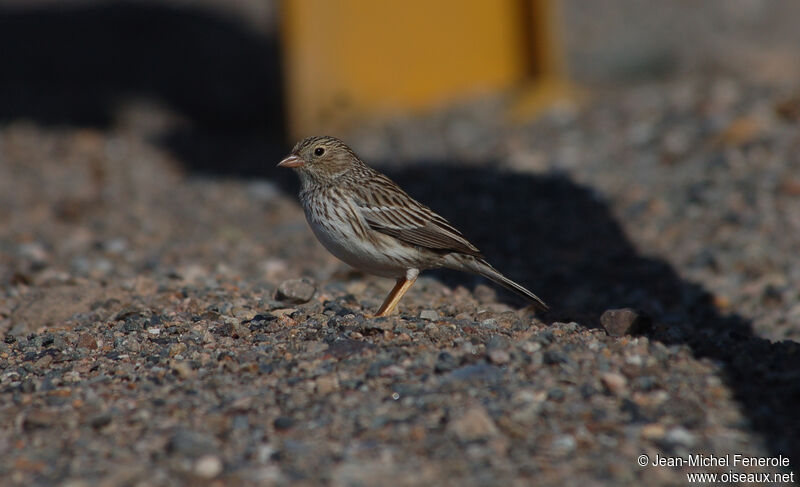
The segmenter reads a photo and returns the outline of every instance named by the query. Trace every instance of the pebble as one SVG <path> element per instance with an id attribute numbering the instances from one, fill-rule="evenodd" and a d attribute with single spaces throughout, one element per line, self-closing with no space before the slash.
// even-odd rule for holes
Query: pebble
<path id="1" fill-rule="evenodd" d="M 615 395 L 619 395 L 624 394 L 627 390 L 627 379 L 622 375 L 618 373 L 609 372 L 601 374 L 600 378 L 607 391 Z"/>
<path id="2" fill-rule="evenodd" d="M 94 350 L 98 348 L 97 340 L 92 335 L 88 333 L 83 333 L 85 334 L 81 334 L 78 340 L 77 345 L 78 348 L 85 348 L 90 350 Z"/>
<path id="3" fill-rule="evenodd" d="M 26 430 L 30 430 L 38 428 L 49 428 L 58 420 L 59 416 L 57 413 L 49 411 L 35 410 L 28 413 L 23 420 L 23 426 Z"/>
<path id="4" fill-rule="evenodd" d="M 385 367 L 380 370 L 380 376 L 385 377 L 394 377 L 401 376 L 405 375 L 406 371 L 404 368 L 395 364 L 392 364 Z"/>
<path id="5" fill-rule="evenodd" d="M 172 363 L 172 369 L 179 377 L 183 379 L 187 379 L 192 378 L 195 374 L 190 365 L 190 364 L 184 361 L 178 361 Z"/>
<path id="6" fill-rule="evenodd" d="M 656 423 L 651 423 L 643 426 L 641 430 L 641 434 L 644 439 L 651 440 L 660 440 L 665 436 L 666 432 L 665 428 L 663 425 Z"/>
<path id="7" fill-rule="evenodd" d="M 109 412 L 104 412 L 93 415 L 88 421 L 91 426 L 96 429 L 100 429 L 108 425 L 112 422 L 112 416 Z"/>
<path id="8" fill-rule="evenodd" d="M 287 317 L 297 311 L 297 308 L 276 308 L 278 309 L 273 309 L 270 314 L 275 317 L 280 318 Z"/>
<path id="9" fill-rule="evenodd" d="M 174 357 L 183 353 L 187 350 L 187 346 L 184 342 L 180 342 L 169 346 L 169 355 L 170 357 Z"/>
<path id="10" fill-rule="evenodd" d="M 199 457 L 205 454 L 209 454 L 217 449 L 216 443 L 212 437 L 205 433 L 194 431 L 181 429 L 172 435 L 167 445 L 167 450 L 172 453 L 179 454 L 191 457 Z"/>
<path id="11" fill-rule="evenodd" d="M 552 452 L 556 455 L 562 456 L 567 455 L 573 452 L 577 448 L 577 443 L 573 435 L 560 435 L 554 439 L 551 443 L 550 447 Z"/>
<path id="12" fill-rule="evenodd" d="M 296 424 L 292 418 L 285 416 L 280 416 L 274 420 L 273 425 L 277 431 L 284 431 L 291 428 Z"/>
<path id="13" fill-rule="evenodd" d="M 564 363 L 568 363 L 570 360 L 568 356 L 563 352 L 556 350 L 548 350 L 544 352 L 543 359 L 545 363 L 551 365 Z"/>
<path id="14" fill-rule="evenodd" d="M 541 350 L 542 346 L 541 343 L 533 341 L 525 341 L 520 347 L 524 351 L 529 354 L 531 354 Z"/>
<path id="15" fill-rule="evenodd" d="M 223 471 L 223 464 L 221 459 L 215 455 L 203 455 L 195 461 L 194 468 L 194 473 L 200 477 L 206 479 L 211 479 L 216 477 Z"/>
<path id="16" fill-rule="evenodd" d="M 482 406 L 472 406 L 450 422 L 447 427 L 449 431 L 456 435 L 461 441 L 472 441 L 485 439 L 498 434 L 498 429 L 494 422 Z"/>
<path id="17" fill-rule="evenodd" d="M 502 380 L 504 374 L 501 368 L 484 363 L 480 363 L 463 366 L 453 370 L 443 378 L 448 382 L 483 383 L 491 384 Z"/>
<path id="18" fill-rule="evenodd" d="M 607 310 L 601 315 L 600 322 L 603 327 L 610 336 L 619 336 L 640 334 L 649 331 L 652 327 L 652 320 L 648 317 L 630 308 L 624 308 L 620 309 L 611 309 Z"/>
<path id="19" fill-rule="evenodd" d="M 279 286 L 274 299 L 293 304 L 302 304 L 308 302 L 313 296 L 316 291 L 316 287 L 313 281 L 309 278 L 303 278 L 299 279 L 294 279 L 283 281 Z"/>
<path id="20" fill-rule="evenodd" d="M 430 321 L 434 321 L 439 320 L 439 315 L 437 311 L 429 309 L 427 309 L 420 312 L 420 318 L 426 320 Z"/>
<path id="21" fill-rule="evenodd" d="M 29 259 L 38 265 L 43 265 L 50 260 L 50 256 L 44 246 L 41 242 L 31 242 L 20 245 L 18 251 L 21 257 Z"/>
<path id="22" fill-rule="evenodd" d="M 690 448 L 696 444 L 696 436 L 683 427 L 676 427 L 669 430 L 663 439 L 668 445 L 679 446 Z"/>
<path id="23" fill-rule="evenodd" d="M 324 395 L 334 392 L 339 389 L 339 382 L 337 378 L 333 375 L 325 375 L 327 376 L 322 376 L 316 379 L 316 389 L 317 393 Z"/>
<path id="24" fill-rule="evenodd" d="M 125 348 L 130 352 L 137 353 L 141 351 L 141 345 L 137 339 L 133 338 L 128 338 L 124 343 Z"/>
<path id="25" fill-rule="evenodd" d="M 507 364 L 511 359 L 509 352 L 503 349 L 494 348 L 489 350 L 487 354 L 490 361 L 495 364 L 500 365 Z"/>
<path id="26" fill-rule="evenodd" d="M 381 317 L 370 319 L 365 321 L 360 325 L 366 330 L 392 331 L 397 323 L 397 317 L 387 316 L 389 317 Z"/>
<path id="27" fill-rule="evenodd" d="M 40 369 L 44 369 L 50 366 L 50 365 L 53 361 L 53 357 L 50 355 L 44 355 L 39 359 L 35 362 L 35 366 Z"/>
<path id="28" fill-rule="evenodd" d="M 433 370 L 437 373 L 442 373 L 451 371 L 458 366 L 458 361 L 451 353 L 444 351 L 439 353 Z"/>

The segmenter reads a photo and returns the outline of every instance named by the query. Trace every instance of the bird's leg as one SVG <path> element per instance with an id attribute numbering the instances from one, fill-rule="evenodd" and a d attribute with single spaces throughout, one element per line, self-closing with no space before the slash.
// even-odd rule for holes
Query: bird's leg
<path id="1" fill-rule="evenodd" d="M 396 308 L 399 302 L 403 296 L 414 283 L 417 278 L 418 272 L 408 272 L 406 276 L 398 279 L 393 289 L 386 298 L 375 316 L 376 317 L 382 317 L 390 315 Z"/>

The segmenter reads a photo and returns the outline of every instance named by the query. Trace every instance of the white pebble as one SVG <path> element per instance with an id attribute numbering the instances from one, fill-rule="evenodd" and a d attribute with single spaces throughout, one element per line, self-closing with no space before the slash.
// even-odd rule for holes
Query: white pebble
<path id="1" fill-rule="evenodd" d="M 216 477 L 222 472 L 223 467 L 221 459 L 214 455 L 204 455 L 196 461 L 194 469 L 195 474 L 203 478 L 210 479 Z"/>

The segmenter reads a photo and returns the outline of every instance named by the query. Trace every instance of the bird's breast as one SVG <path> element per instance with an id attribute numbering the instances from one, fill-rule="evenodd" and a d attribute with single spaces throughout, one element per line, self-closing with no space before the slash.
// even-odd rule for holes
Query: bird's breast
<path id="1" fill-rule="evenodd" d="M 303 206 L 307 220 L 314 234 L 327 250 L 346 263 L 366 273 L 395 278 L 404 276 L 407 269 L 419 267 L 420 257 L 419 249 L 402 243 L 392 237 L 380 233 L 370 228 L 355 205 L 345 198 L 315 194 L 303 199 Z"/>

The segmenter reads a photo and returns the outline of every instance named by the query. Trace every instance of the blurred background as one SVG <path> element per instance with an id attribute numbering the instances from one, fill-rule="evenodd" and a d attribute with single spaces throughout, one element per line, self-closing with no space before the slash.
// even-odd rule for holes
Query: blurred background
<path id="1" fill-rule="evenodd" d="M 178 147 L 196 131 L 241 138 L 256 132 L 261 140 L 286 142 L 320 130 L 339 133 L 365 121 L 420 113 L 491 95 L 505 95 L 519 117 L 530 119 L 555 100 L 579 100 L 572 88 L 584 94 L 599 86 L 607 87 L 690 76 L 727 76 L 786 86 L 797 80 L 799 35 L 793 24 L 800 8 L 785 2 L 761 0 L 690 2 L 675 0 L 654 5 L 633 0 L 592 1 L 507 0 L 490 6 L 483 2 L 438 2 L 426 9 L 424 2 L 380 5 L 356 1 L 337 3 L 306 1 L 90 1 L 2 0 L 3 72 L 0 82 L 0 119 L 6 123 L 23 120 L 45 125 L 103 128 L 132 122 L 138 112 L 160 112 L 162 126 L 149 128 Z M 219 168 L 251 165 L 244 155 L 234 153 L 212 165 Z"/>
<path id="2" fill-rule="evenodd" d="M 772 453 L 797 451 L 798 354 L 791 344 L 800 339 L 800 69 L 800 3 L 777 0 L 635 0 L 370 1 L 168 0 L 152 1 L 0 0 L 0 333 L 23 336 L 45 323 L 64 322 L 110 294 L 118 303 L 162 297 L 175 282 L 213 289 L 221 283 L 267 297 L 285 279 L 308 276 L 333 286 L 333 295 L 356 294 L 365 308 L 377 304 L 390 283 L 355 274 L 315 243 L 296 201 L 295 175 L 273 167 L 302 136 L 323 133 L 340 136 L 365 160 L 461 228 L 494 265 L 541 296 L 554 310 L 545 318 L 598 328 L 603 310 L 628 306 L 642 310 L 655 319 L 651 339 L 690 346 L 696 355 L 723 364 L 727 384 Z M 433 273 L 430 282 L 465 288 L 489 302 L 521 303 L 469 276 Z M 425 307 L 424 296 L 410 293 L 409 306 Z"/>

